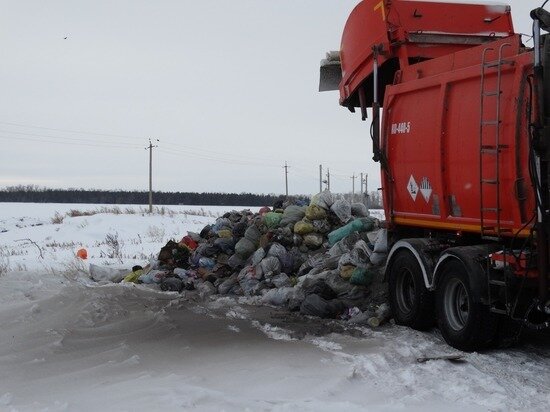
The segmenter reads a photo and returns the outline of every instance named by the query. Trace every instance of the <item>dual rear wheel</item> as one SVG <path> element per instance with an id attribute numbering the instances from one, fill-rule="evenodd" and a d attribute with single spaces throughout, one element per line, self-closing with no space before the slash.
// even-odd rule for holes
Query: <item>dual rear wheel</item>
<path id="1" fill-rule="evenodd" d="M 498 322 L 496 316 L 490 311 L 490 307 L 475 297 L 467 270 L 463 264 L 457 259 L 453 259 L 446 263 L 441 273 L 436 292 L 436 314 L 440 331 L 447 343 L 460 350 L 471 351 L 485 348 L 494 343 Z"/>
<path id="2" fill-rule="evenodd" d="M 488 346 L 492 342 L 496 332 L 497 321 L 487 306 L 475 298 L 467 269 L 459 259 L 451 259 L 445 264 L 440 275 L 436 292 L 431 291 L 426 288 L 422 270 L 415 256 L 409 250 L 402 250 L 393 258 L 389 268 L 389 279 L 390 301 L 394 318 L 397 324 L 408 326 L 418 330 L 426 330 L 437 324 L 445 341 L 455 348 L 467 351 L 481 349 Z"/>

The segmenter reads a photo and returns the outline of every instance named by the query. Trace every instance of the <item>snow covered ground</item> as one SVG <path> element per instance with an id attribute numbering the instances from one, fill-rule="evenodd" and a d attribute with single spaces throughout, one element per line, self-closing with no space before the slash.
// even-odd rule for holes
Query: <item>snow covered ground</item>
<path id="1" fill-rule="evenodd" d="M 275 308 L 258 306 L 253 299 L 220 297 L 203 301 L 194 294 L 163 293 L 147 285 L 91 283 L 86 274 L 87 263 L 125 267 L 144 262 L 170 238 L 181 238 L 187 231 L 197 231 L 229 208 L 172 206 L 151 216 L 144 213 L 104 213 L 74 217 L 65 215 L 69 210 L 98 210 L 96 205 L 5 204 L 0 204 L 0 411 L 46 410 L 51 411 L 131 410 L 262 411 L 341 411 L 449 410 L 454 411 L 547 410 L 550 403 L 550 338 L 542 336 L 530 337 L 522 346 L 511 349 L 465 355 L 461 364 L 447 361 L 416 362 L 418 356 L 457 353 L 443 342 L 437 331 L 422 333 L 392 325 L 374 329 L 352 326 L 344 322 L 303 318 Z M 89 257 L 85 264 L 73 257 L 80 247 L 87 248 Z"/>

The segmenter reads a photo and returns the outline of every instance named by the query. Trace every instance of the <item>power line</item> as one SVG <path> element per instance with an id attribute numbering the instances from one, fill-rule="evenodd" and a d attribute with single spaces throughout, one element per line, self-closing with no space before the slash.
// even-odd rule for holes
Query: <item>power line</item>
<path id="1" fill-rule="evenodd" d="M 0 132 L 4 133 L 21 135 L 28 136 L 43 137 L 47 138 L 74 141 L 93 143 L 108 144 L 112 144 L 114 142 L 101 141 L 90 139 L 59 136 L 44 135 L 40 134 L 20 132 L 15 131 L 3 130 L 0 129 Z M 127 147 L 141 147 L 136 144 L 126 144 L 122 143 Z M 122 144 L 116 142 L 114 144 Z"/>
<path id="2" fill-rule="evenodd" d="M 217 155 L 226 157 L 230 156 L 235 159 L 235 158 L 252 159 L 246 161 L 251 161 L 258 164 L 265 164 L 265 162 L 263 161 L 272 161 L 272 158 L 265 158 L 257 156 L 249 156 L 240 154 L 236 154 L 228 152 L 221 152 L 208 149 L 200 148 L 187 145 L 183 145 L 175 143 L 172 141 L 168 140 L 168 144 L 169 143 L 176 148 L 174 150 L 180 149 L 178 150 L 185 150 L 186 152 L 193 151 L 204 153 L 210 153 L 214 155 Z M 273 167 L 278 167 L 277 165 Z"/>
<path id="3" fill-rule="evenodd" d="M 0 121 L 0 124 L 10 125 L 14 126 L 55 131 L 66 133 L 73 133 L 91 135 L 95 136 L 114 137 L 135 140 L 140 140 L 145 138 L 142 136 L 136 136 L 116 134 L 85 131 L 41 126 L 25 124 L 21 123 Z M 165 139 L 163 136 L 163 141 L 170 143 L 174 146 L 183 148 L 187 150 L 193 150 L 201 152 L 209 152 L 215 154 L 227 156 L 228 152 L 219 152 L 208 149 L 181 145 L 170 139 Z M 234 158 L 239 157 L 257 160 L 262 158 L 257 156 L 248 156 L 240 154 L 230 154 Z M 7 131 L 5 132 L 20 134 L 25 134 L 24 132 Z M 47 137 L 72 139 L 68 137 L 48 136 L 44 136 Z M 26 133 L 27 135 L 43 136 L 32 133 Z M 268 161 L 273 159 L 263 158 L 263 159 Z M 142 146 L 136 145 L 137 148 Z"/>
<path id="4" fill-rule="evenodd" d="M 78 146 L 84 146 L 102 148 L 115 148 L 134 149 L 139 147 L 132 147 L 120 145 L 112 144 L 100 144 L 84 143 L 74 142 L 52 141 L 43 139 L 28 137 L 12 137 L 4 136 L 0 135 L 0 139 L 9 140 L 20 140 L 37 142 L 67 145 Z"/>
<path id="5" fill-rule="evenodd" d="M 179 149 L 169 149 L 171 150 L 163 149 L 159 149 L 160 152 L 171 155 L 179 157 L 183 155 L 192 157 L 203 160 L 235 165 L 252 166 L 275 167 L 280 167 L 277 165 L 272 165 L 264 163 L 257 162 L 243 161 L 235 159 L 231 160 L 226 157 L 220 158 L 212 156 L 198 154 L 191 152 L 186 151 Z"/>
<path id="6" fill-rule="evenodd" d="M 114 137 L 134 139 L 144 139 L 144 136 L 138 137 L 139 136 L 120 135 L 116 134 L 102 133 L 83 131 L 66 129 L 46 127 L 43 126 L 29 125 L 19 123 L 11 122 L 0 121 L 0 124 L 4 124 L 23 127 L 32 128 L 55 131 L 70 133 L 86 134 L 100 136 Z"/>

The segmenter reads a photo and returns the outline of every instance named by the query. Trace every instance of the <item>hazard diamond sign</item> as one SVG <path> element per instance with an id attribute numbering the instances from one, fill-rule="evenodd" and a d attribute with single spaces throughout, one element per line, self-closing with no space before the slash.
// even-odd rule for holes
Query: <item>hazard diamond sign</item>
<path id="1" fill-rule="evenodd" d="M 407 185 L 407 189 L 409 193 L 413 200 L 415 202 L 418 194 L 419 188 L 417 183 L 413 176 L 414 175 L 411 175 Z"/>

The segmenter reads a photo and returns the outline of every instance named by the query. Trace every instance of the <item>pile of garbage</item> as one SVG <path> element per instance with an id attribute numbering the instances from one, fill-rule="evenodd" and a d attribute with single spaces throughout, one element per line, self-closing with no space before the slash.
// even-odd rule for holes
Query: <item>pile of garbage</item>
<path id="1" fill-rule="evenodd" d="M 387 233 L 378 220 L 371 217 L 365 205 L 361 203 L 351 203 L 344 199 L 337 199 L 327 190 L 314 196 L 309 205 L 278 203 L 272 208 L 264 207 L 254 215 L 250 210 L 232 211 L 217 219 L 214 224 L 204 227 L 200 233 L 189 232 L 180 242 L 169 241 L 146 268 L 134 267 L 132 272 L 124 276 L 123 282 L 158 284 L 163 291 L 196 290 L 202 298 L 213 295 L 257 296 L 262 303 L 284 307 L 302 314 L 324 318 L 347 319 L 351 322 L 366 323 L 376 326 L 390 317 L 387 302 L 387 289 L 382 278 L 387 255 Z"/>

